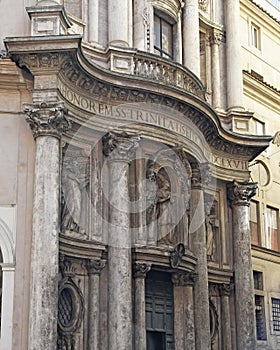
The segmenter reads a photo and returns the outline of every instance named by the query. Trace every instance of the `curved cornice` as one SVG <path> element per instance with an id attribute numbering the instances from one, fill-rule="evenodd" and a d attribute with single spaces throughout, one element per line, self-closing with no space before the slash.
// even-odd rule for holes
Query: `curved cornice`
<path id="1" fill-rule="evenodd" d="M 74 35 L 64 36 L 11 38 L 4 40 L 9 54 L 21 67 L 26 66 L 33 75 L 46 74 L 47 70 L 57 69 L 58 75 L 68 80 L 69 84 L 78 91 L 83 91 L 89 95 L 106 101 L 113 100 L 115 104 L 130 102 L 147 102 L 170 107 L 180 113 L 200 130 L 211 149 L 218 153 L 238 159 L 242 156 L 245 161 L 251 160 L 267 147 L 271 139 L 270 135 L 263 137 L 236 134 L 224 129 L 221 124 L 218 116 L 211 106 L 201 98 L 191 93 L 173 86 L 164 84 L 158 81 L 116 72 L 103 68 L 92 62 L 83 54 L 80 36 Z M 45 59 L 48 55 L 52 57 Z"/>

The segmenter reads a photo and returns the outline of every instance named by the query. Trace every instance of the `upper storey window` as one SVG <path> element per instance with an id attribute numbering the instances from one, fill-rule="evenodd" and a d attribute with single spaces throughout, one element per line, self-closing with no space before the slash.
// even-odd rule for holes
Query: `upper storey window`
<path id="1" fill-rule="evenodd" d="M 170 58 L 173 59 L 173 25 L 159 15 L 155 14 L 154 17 L 154 52 L 159 55 L 166 58 Z"/>
<path id="2" fill-rule="evenodd" d="M 250 37 L 251 35 L 250 42 L 251 46 L 252 46 L 259 50 L 261 49 L 260 40 L 260 28 L 254 24 L 252 22 L 251 26 L 250 31 L 251 29 Z"/>

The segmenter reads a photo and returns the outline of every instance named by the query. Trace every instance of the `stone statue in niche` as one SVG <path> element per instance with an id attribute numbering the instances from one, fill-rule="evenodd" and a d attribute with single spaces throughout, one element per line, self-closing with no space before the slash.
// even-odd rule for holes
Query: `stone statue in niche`
<path id="1" fill-rule="evenodd" d="M 89 158 L 82 150 L 74 151 L 67 151 L 67 152 L 64 158 L 62 169 L 62 201 L 61 224 L 61 229 L 63 233 L 76 232 L 84 235 L 86 231 L 86 225 L 87 217 L 86 205 L 88 198 L 88 191 L 90 174 L 89 173 Z"/>
<path id="2" fill-rule="evenodd" d="M 156 178 L 156 181 L 158 188 L 156 195 L 156 216 L 158 224 L 158 242 L 170 244 L 174 242 L 174 230 L 176 222 L 174 219 L 174 208 L 172 207 L 171 194 L 171 185 L 170 180 L 165 170 L 163 168 L 158 171 Z"/>
<path id="3" fill-rule="evenodd" d="M 147 194 L 146 198 L 147 202 L 147 207 L 146 216 L 149 233 L 149 237 L 157 237 L 156 242 L 171 245 L 175 243 L 182 243 L 188 246 L 188 214 L 190 194 L 190 187 L 191 169 L 183 150 L 178 144 L 171 148 L 166 148 L 156 153 L 153 159 L 149 160 L 147 166 L 147 187 L 146 185 Z"/>
<path id="4" fill-rule="evenodd" d="M 209 260 L 213 260 L 214 256 L 215 243 L 214 242 L 214 229 L 215 217 L 212 215 L 208 214 L 206 217 L 205 222 L 206 227 L 207 243 L 207 257 Z"/>
<path id="5" fill-rule="evenodd" d="M 217 218 L 215 202 L 214 202 L 212 206 L 210 208 L 210 203 L 206 204 L 206 215 L 205 219 L 206 237 L 206 239 L 207 259 L 211 261 L 215 260 L 216 250 L 216 234 L 218 226 L 217 222 Z"/>

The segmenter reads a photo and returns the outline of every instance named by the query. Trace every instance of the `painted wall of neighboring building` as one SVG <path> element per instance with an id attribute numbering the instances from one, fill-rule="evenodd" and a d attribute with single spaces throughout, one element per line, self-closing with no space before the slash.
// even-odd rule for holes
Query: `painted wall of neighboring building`
<path id="1" fill-rule="evenodd" d="M 249 1 L 243 0 L 241 4 L 242 48 L 242 64 L 244 72 L 244 107 L 254 113 L 255 122 L 259 123 L 255 129 L 255 133 L 264 133 L 274 135 L 280 130 L 280 109 L 279 105 L 280 97 L 280 70 L 279 53 L 280 33 L 279 10 L 272 6 L 266 1 Z M 263 340 L 257 340 L 258 349 L 278 349 L 280 344 L 280 332 L 275 331 L 272 313 L 272 298 L 280 299 L 280 272 L 279 268 L 280 258 L 279 214 L 280 208 L 280 149 L 278 145 L 271 143 L 268 149 L 260 155 L 251 167 L 251 176 L 253 181 L 257 181 L 260 185 L 251 208 L 257 208 L 257 233 L 252 236 L 253 247 L 252 251 L 253 261 L 253 270 L 262 275 L 263 283 L 261 290 L 255 290 L 256 315 L 258 314 L 260 324 L 263 317 L 266 333 Z M 269 223 L 271 210 L 276 214 L 277 235 L 278 244 L 271 243 Z M 253 25 L 257 29 L 258 47 L 252 46 L 251 31 Z M 269 16 L 264 10 L 273 15 L 278 21 Z M 261 337 L 261 325 L 257 333 Z M 263 299 L 263 306 L 257 305 Z M 263 8 L 262 10 L 256 3 Z"/>
<path id="2" fill-rule="evenodd" d="M 34 163 L 34 141 L 30 130 L 25 121 L 22 111 L 22 104 L 30 101 L 30 96 L 25 82 L 16 65 L 8 59 L 2 58 L 0 62 L 0 73 L 1 77 L 0 86 L 0 161 L 1 165 L 0 170 L 0 239 L 3 258 L 2 269 L 3 273 L 2 316 L 0 344 L 1 349 L 26 349 L 27 345 L 29 297 L 30 259 L 33 181 Z"/>

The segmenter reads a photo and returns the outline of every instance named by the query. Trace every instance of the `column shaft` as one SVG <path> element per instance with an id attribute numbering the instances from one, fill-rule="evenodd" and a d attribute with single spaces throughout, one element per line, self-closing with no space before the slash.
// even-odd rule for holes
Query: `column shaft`
<path id="1" fill-rule="evenodd" d="M 58 258 L 59 206 L 59 181 L 60 167 L 59 156 L 60 152 L 59 145 L 59 140 L 53 137 L 45 136 L 41 136 L 36 139 L 36 152 L 35 171 L 33 225 L 32 249 L 31 254 L 31 286 L 29 336 L 29 350 L 52 350 L 56 347 L 57 335 L 57 311 L 58 289 Z"/>
<path id="2" fill-rule="evenodd" d="M 227 0 L 226 3 L 225 19 L 226 21 L 226 35 L 228 39 L 226 42 L 226 55 L 227 77 L 227 106 L 228 110 L 237 110 L 243 109 L 243 85 L 241 57 L 240 30 L 240 5 L 238 0 Z"/>
<path id="3" fill-rule="evenodd" d="M 196 269 L 197 275 L 197 279 L 194 288 L 195 321 L 196 346 L 196 350 L 207 350 L 211 348 L 210 335 L 209 303 L 208 282 L 207 252 L 206 243 L 205 215 L 204 204 L 204 194 L 202 188 L 202 183 L 201 172 L 197 164 L 193 166 L 192 173 L 191 207 L 190 226 L 191 248 L 197 259 L 197 265 Z"/>
<path id="4" fill-rule="evenodd" d="M 221 297 L 222 309 L 222 313 L 221 317 L 222 321 L 222 346 L 223 350 L 230 350 L 232 349 L 231 336 L 231 331 L 230 320 L 231 318 L 230 313 L 229 296 L 227 295 L 222 295 Z"/>
<path id="5" fill-rule="evenodd" d="M 184 61 L 184 65 L 188 68 L 195 74 L 200 78 L 200 50 L 199 27 L 199 23 L 198 0 L 186 0 L 185 5 L 183 9 L 183 46 L 184 56 L 183 54 Z"/>
<path id="6" fill-rule="evenodd" d="M 132 282 L 131 261 L 131 249 L 130 247 L 131 241 L 129 225 L 130 223 L 129 216 L 128 195 L 128 174 L 129 164 L 124 162 L 112 162 L 110 165 L 110 175 L 111 179 L 110 188 L 110 197 L 111 209 L 110 218 L 111 226 L 108 251 L 109 285 L 109 350 L 113 349 L 128 350 L 132 348 L 132 291 L 131 286 Z"/>
<path id="7" fill-rule="evenodd" d="M 44 102 L 39 104 L 27 105 L 25 109 L 26 119 L 32 129 L 36 144 L 35 174 L 34 185 L 33 220 L 33 229 L 31 255 L 31 277 L 30 300 L 29 327 L 29 350 L 52 350 L 56 348 L 57 338 L 58 270 L 58 257 L 59 247 L 58 243 L 59 233 L 60 203 L 60 139 L 62 132 L 70 128 L 71 125 L 65 116 L 66 111 L 62 103 L 48 104 Z"/>
<path id="8" fill-rule="evenodd" d="M 151 265 L 146 263 L 136 262 L 134 265 L 134 280 L 135 296 L 134 300 L 135 314 L 135 350 L 146 350 L 146 319 L 145 296 L 145 281 L 146 273 L 151 269 Z"/>
<path id="9" fill-rule="evenodd" d="M 102 269 L 106 266 L 104 261 L 93 260 L 89 260 L 86 265 L 87 267 L 89 279 L 88 284 L 88 329 L 88 343 L 87 350 L 99 350 L 100 346 L 100 312 L 99 308 L 100 304 L 100 273 Z"/>
<path id="10" fill-rule="evenodd" d="M 214 108 L 220 108 L 221 106 L 221 77 L 220 58 L 220 54 L 219 50 L 220 48 L 220 44 L 222 40 L 222 34 L 218 32 L 214 32 L 213 34 L 212 43 L 212 72 L 211 72 L 213 84 L 212 85 L 212 104 Z"/>
<path id="11" fill-rule="evenodd" d="M 139 138 L 132 138 L 127 133 L 118 134 L 110 132 L 103 137 L 103 151 L 108 161 L 109 170 L 110 206 L 108 252 L 108 260 L 109 312 L 108 316 L 109 322 L 109 349 L 132 350 L 132 276 L 131 253 L 130 211 L 130 202 L 128 186 L 129 184 L 128 174 L 130 162 L 135 152 Z"/>
<path id="12" fill-rule="evenodd" d="M 238 350 L 247 350 L 254 349 L 255 345 L 255 328 L 254 305 L 253 299 L 254 295 L 252 276 L 251 251 L 249 217 L 248 207 L 242 206 L 233 206 L 233 224 L 234 246 L 234 260 L 235 282 L 236 319 L 237 329 L 237 338 Z"/>
<path id="13" fill-rule="evenodd" d="M 98 35 L 99 29 L 99 0 L 88 0 L 88 41 L 90 42 L 94 42 L 98 43 L 98 39 L 99 39 Z"/>
<path id="14" fill-rule="evenodd" d="M 237 350 L 248 350 L 255 349 L 256 344 L 255 335 L 254 297 L 253 280 L 252 275 L 251 252 L 250 231 L 249 220 L 249 200 L 256 192 L 257 187 L 255 183 L 238 183 L 234 181 L 232 185 L 229 188 L 229 197 L 232 202 L 233 228 L 233 241 L 234 263 L 235 295 L 237 346 Z"/>
<path id="15" fill-rule="evenodd" d="M 175 349 L 177 350 L 186 349 L 191 350 L 195 350 L 195 337 L 194 316 L 193 293 L 193 284 L 196 279 L 196 275 L 192 273 L 179 273 L 173 275 L 172 280 L 174 284 L 174 321 L 175 343 Z"/>
<path id="16" fill-rule="evenodd" d="M 109 44 L 113 45 L 124 46 L 132 46 L 131 37 L 132 39 L 132 28 L 131 24 L 132 18 L 131 19 L 132 13 L 132 5 L 131 0 L 108 0 L 108 22 L 109 26 L 108 30 L 109 40 Z"/>

